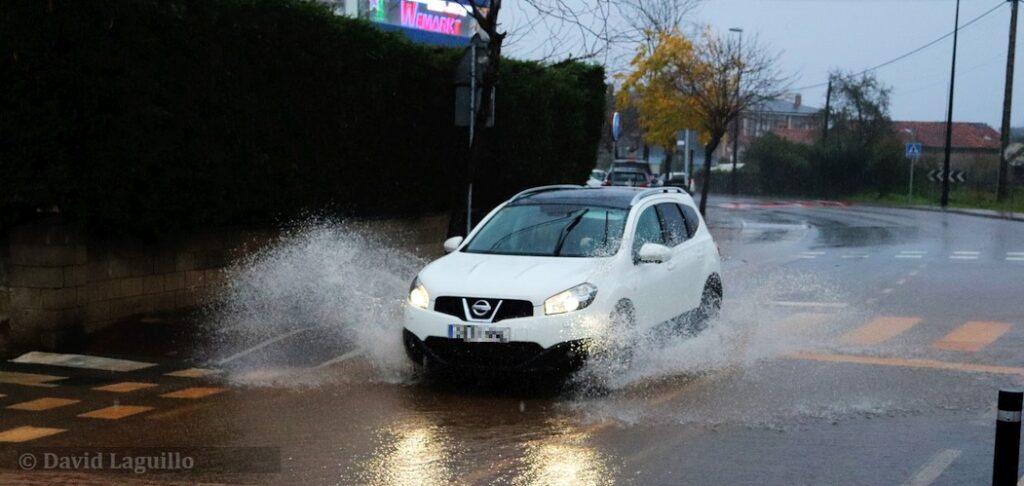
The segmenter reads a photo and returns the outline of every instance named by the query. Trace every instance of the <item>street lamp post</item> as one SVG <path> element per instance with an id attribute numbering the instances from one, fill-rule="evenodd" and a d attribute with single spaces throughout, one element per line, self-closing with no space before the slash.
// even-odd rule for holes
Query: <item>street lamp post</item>
<path id="1" fill-rule="evenodd" d="M 732 167 L 731 180 L 731 191 L 734 196 L 738 193 L 737 181 L 738 179 L 737 169 L 738 155 L 738 143 L 742 113 L 738 113 L 734 122 L 733 133 Z M 741 91 L 740 87 L 742 75 L 742 66 L 741 62 L 742 56 L 742 48 L 743 28 L 730 28 L 729 31 L 739 35 L 737 58 L 736 100 L 739 101 Z"/>
<path id="2" fill-rule="evenodd" d="M 953 121 L 952 122 L 954 103 L 957 50 L 959 24 L 960 0 L 957 0 L 956 5 L 954 37 L 953 42 L 952 60 L 947 117 L 945 147 L 943 169 L 942 194 L 940 200 L 941 206 L 944 210 L 948 205 L 950 186 L 950 167 Z"/>

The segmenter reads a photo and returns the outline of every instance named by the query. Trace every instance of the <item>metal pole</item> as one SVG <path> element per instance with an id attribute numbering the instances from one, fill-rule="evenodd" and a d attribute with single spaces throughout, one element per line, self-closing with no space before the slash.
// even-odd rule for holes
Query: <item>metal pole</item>
<path id="1" fill-rule="evenodd" d="M 469 141 L 469 150 L 470 154 L 468 158 L 467 176 L 468 180 L 466 208 L 466 236 L 468 237 L 472 229 L 472 203 L 473 181 L 472 176 L 473 148 L 475 133 L 476 97 L 476 81 L 477 47 L 476 42 L 471 42 L 470 47 L 471 56 L 470 71 L 470 81 L 469 108 L 470 112 L 468 125 Z"/>
<path id="2" fill-rule="evenodd" d="M 999 390 L 994 452 L 993 473 L 992 486 L 1012 486 L 1018 483 L 1019 450 L 1021 433 L 1021 419 L 1022 401 L 1024 401 L 1024 391 Z"/>
<path id="3" fill-rule="evenodd" d="M 1001 131 L 1001 146 L 996 197 L 997 201 L 1002 203 L 1005 199 L 1007 191 L 1008 163 L 1006 156 L 1006 151 L 1009 144 L 1013 89 L 1016 36 L 1019 0 L 1011 0 L 1011 14 L 1005 87 L 1003 113 Z"/>
<path id="4" fill-rule="evenodd" d="M 959 24 L 960 0 L 957 0 L 956 5 L 955 24 L 951 72 L 947 118 L 945 152 L 944 156 L 941 207 L 946 208 L 949 201 L 951 145 L 952 141 L 954 97 L 955 93 L 956 62 Z"/>
<path id="5" fill-rule="evenodd" d="M 827 141 L 829 131 L 830 113 L 832 93 L 833 88 L 831 75 L 830 74 L 828 85 L 824 117 L 823 141 Z"/>
<path id="6" fill-rule="evenodd" d="M 914 170 L 916 159 L 916 157 L 910 157 L 910 172 L 909 176 L 908 199 L 908 204 L 912 204 L 913 199 L 912 198 L 913 190 Z"/>
<path id="7" fill-rule="evenodd" d="M 733 139 L 731 185 L 731 194 L 736 195 L 738 191 L 737 182 L 738 143 L 739 139 L 742 113 L 738 113 L 733 128 Z M 737 70 L 736 101 L 738 105 L 741 91 L 742 67 L 742 47 L 743 29 L 734 28 L 729 30 L 739 34 Z"/>

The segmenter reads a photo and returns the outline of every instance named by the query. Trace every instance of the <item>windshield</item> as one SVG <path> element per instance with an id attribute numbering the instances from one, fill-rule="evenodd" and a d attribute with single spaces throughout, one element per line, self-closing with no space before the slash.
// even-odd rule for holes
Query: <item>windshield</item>
<path id="1" fill-rule="evenodd" d="M 646 182 L 647 180 L 645 174 L 638 172 L 613 172 L 611 175 L 611 180 L 614 182 Z"/>
<path id="2" fill-rule="evenodd" d="M 605 173 L 602 171 L 598 170 L 594 170 L 591 174 L 591 179 L 600 180 L 604 178 Z"/>
<path id="3" fill-rule="evenodd" d="M 600 207 L 563 204 L 512 205 L 505 207 L 486 223 L 469 243 L 464 251 L 471 253 L 482 253 L 512 255 L 585 257 L 600 257 L 613 255 L 618 250 L 626 219 L 626 210 Z"/>

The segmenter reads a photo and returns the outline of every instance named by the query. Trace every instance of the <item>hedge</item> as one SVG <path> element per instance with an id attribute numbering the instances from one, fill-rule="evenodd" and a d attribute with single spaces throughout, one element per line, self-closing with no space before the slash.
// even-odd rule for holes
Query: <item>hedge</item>
<path id="1" fill-rule="evenodd" d="M 263 222 L 294 218 L 310 213 L 360 216 L 407 215 L 449 209 L 461 199 L 467 132 L 453 126 L 453 72 L 461 51 L 413 44 L 397 34 L 381 32 L 366 22 L 334 16 L 322 5 L 296 0 L 11 0 L 0 11 L 0 225 L 6 225 L 42 209 L 57 207 L 64 218 L 95 232 L 157 236 L 187 228 Z M 496 127 L 485 131 L 491 149 L 478 171 L 478 205 L 492 205 L 518 190 L 536 184 L 583 181 L 595 161 L 603 116 L 605 87 L 602 67 L 572 62 L 554 66 L 505 59 L 496 98 Z"/>

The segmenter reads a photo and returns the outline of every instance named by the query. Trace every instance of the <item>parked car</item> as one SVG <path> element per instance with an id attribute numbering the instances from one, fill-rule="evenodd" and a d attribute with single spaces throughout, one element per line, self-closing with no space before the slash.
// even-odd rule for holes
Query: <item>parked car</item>
<path id="1" fill-rule="evenodd" d="M 658 186 L 666 186 L 683 188 L 689 192 L 690 188 L 688 187 L 689 181 L 689 175 L 685 172 L 672 172 L 668 174 L 662 174 L 658 179 Z"/>
<path id="2" fill-rule="evenodd" d="M 578 186 L 547 186 L 524 191 L 493 210 L 465 239 L 456 236 L 444 242 L 447 255 L 427 265 L 412 282 L 404 316 L 403 342 L 409 358 L 430 370 L 442 369 L 511 370 L 529 371 L 578 369 L 593 352 L 615 337 L 641 335 L 657 331 L 690 332 L 718 313 L 722 300 L 721 264 L 717 248 L 691 197 L 680 189 L 586 188 Z"/>
<path id="3" fill-rule="evenodd" d="M 647 161 L 629 159 L 627 160 L 616 160 L 611 163 L 609 168 L 609 172 L 616 171 L 637 171 L 645 173 L 649 176 L 653 177 L 650 165 Z"/>
<path id="4" fill-rule="evenodd" d="M 598 169 L 593 169 L 585 184 L 588 187 L 600 187 L 603 183 L 607 175 L 606 171 Z"/>

